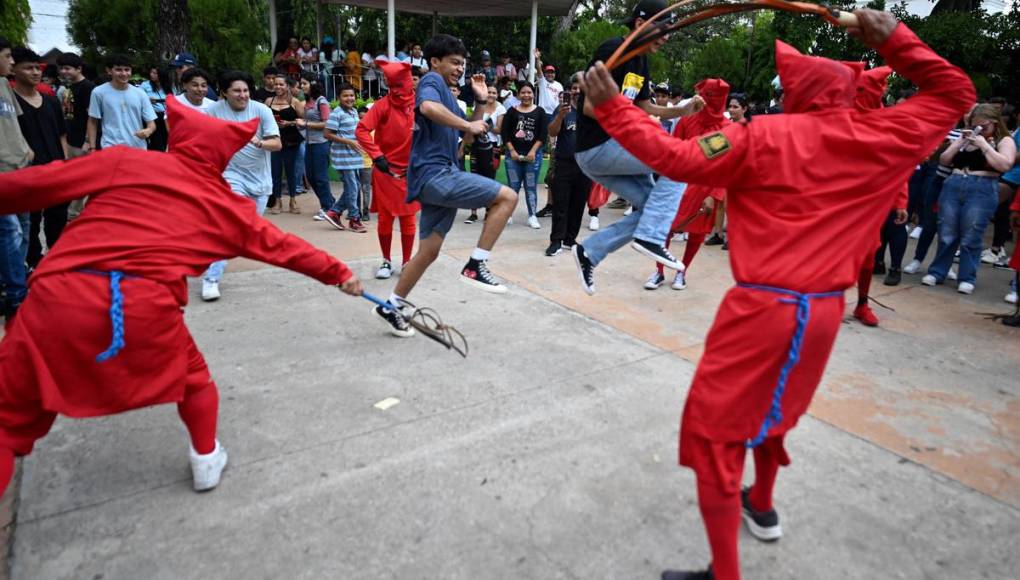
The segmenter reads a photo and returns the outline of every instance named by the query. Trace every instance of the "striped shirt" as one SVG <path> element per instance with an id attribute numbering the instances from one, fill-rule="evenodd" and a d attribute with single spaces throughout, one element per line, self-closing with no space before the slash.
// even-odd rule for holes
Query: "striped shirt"
<path id="1" fill-rule="evenodd" d="M 355 130 L 359 121 L 359 116 L 357 110 L 353 109 L 348 110 L 341 106 L 331 112 L 326 124 L 326 129 L 333 131 L 339 137 L 351 140 L 356 140 Z M 339 170 L 361 169 L 363 165 L 362 155 L 351 146 L 332 142 L 330 150 L 331 163 L 334 169 Z"/>

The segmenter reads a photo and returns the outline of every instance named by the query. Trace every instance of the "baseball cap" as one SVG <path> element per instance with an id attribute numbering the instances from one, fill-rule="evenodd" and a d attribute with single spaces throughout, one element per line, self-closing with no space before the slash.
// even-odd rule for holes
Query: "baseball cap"
<path id="1" fill-rule="evenodd" d="M 635 5 L 630 18 L 624 22 L 628 27 L 632 27 L 635 21 L 639 18 L 647 20 L 667 7 L 665 0 L 641 0 Z M 658 19 L 662 22 L 672 22 L 675 18 L 672 12 Z"/>
<path id="2" fill-rule="evenodd" d="M 551 71 L 555 72 L 556 70 L 556 68 L 552 65 L 547 65 L 542 69 L 545 71 Z"/>
<path id="3" fill-rule="evenodd" d="M 481 59 L 485 60 L 483 59 L 491 58 L 489 51 L 485 50 L 484 49 L 481 53 Z"/>
<path id="4" fill-rule="evenodd" d="M 670 92 L 670 88 L 668 84 L 664 82 L 656 85 L 655 84 L 654 90 L 658 92 L 663 92 L 668 93 Z"/>
<path id="5" fill-rule="evenodd" d="M 190 52 L 183 52 L 177 54 L 169 63 L 171 67 L 192 66 L 198 66 L 198 61 Z"/>

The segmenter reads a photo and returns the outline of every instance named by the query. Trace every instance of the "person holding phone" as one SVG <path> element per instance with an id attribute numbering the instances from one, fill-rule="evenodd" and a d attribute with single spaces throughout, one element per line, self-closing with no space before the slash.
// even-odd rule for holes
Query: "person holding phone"
<path id="1" fill-rule="evenodd" d="M 498 164 L 496 157 L 501 140 L 500 134 L 503 120 L 507 110 L 498 100 L 498 92 L 496 86 L 489 84 L 487 88 L 487 100 L 476 104 L 482 111 L 482 120 L 488 125 L 488 131 L 479 135 L 471 145 L 471 172 L 494 180 Z M 472 224 L 478 221 L 477 208 L 471 210 L 470 215 L 465 219 L 464 224 Z"/>
<path id="2" fill-rule="evenodd" d="M 508 111 L 502 125 L 502 136 L 506 149 L 505 165 L 510 189 L 517 193 L 523 184 L 528 215 L 528 225 L 535 230 L 540 228 L 537 216 L 537 187 L 543 159 L 543 146 L 547 138 L 548 117 L 545 110 L 537 105 L 535 99 L 535 88 L 531 83 L 526 82 L 518 84 L 518 97 L 522 103 Z"/>
<path id="3" fill-rule="evenodd" d="M 557 171 L 550 190 L 553 199 L 552 210 L 552 222 L 549 245 L 545 252 L 545 256 L 555 256 L 565 249 L 573 248 L 582 223 L 584 211 L 592 184 L 590 179 L 580 168 L 575 160 L 577 120 L 578 114 L 577 102 L 580 92 L 579 73 L 575 73 L 571 79 L 569 91 L 563 91 L 560 96 L 560 105 L 548 128 L 548 137 L 557 139 L 554 154 L 557 166 Z"/>
<path id="4" fill-rule="evenodd" d="M 1001 175 L 1011 169 L 1016 159 L 1017 147 L 1002 120 L 999 106 L 990 104 L 979 104 L 971 111 L 967 125 L 959 137 L 940 155 L 940 164 L 952 167 L 952 173 L 944 182 L 939 199 L 938 243 L 936 255 L 921 283 L 931 287 L 943 283 L 948 276 L 956 251 L 960 250 L 960 260 L 957 291 L 964 294 L 973 294 L 982 250 L 984 233 L 998 205 L 998 182 Z"/>

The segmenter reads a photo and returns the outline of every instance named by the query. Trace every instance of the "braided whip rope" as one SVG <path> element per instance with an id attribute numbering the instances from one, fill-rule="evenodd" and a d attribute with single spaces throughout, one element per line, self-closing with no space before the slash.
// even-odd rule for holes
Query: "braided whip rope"
<path id="1" fill-rule="evenodd" d="M 123 302 L 123 295 L 120 286 L 121 281 L 125 275 L 119 271 L 113 271 L 109 273 L 110 280 L 111 304 L 109 312 L 113 330 L 112 342 L 107 349 L 96 357 L 96 362 L 104 362 L 118 355 L 121 350 L 125 347 L 125 342 Z"/>

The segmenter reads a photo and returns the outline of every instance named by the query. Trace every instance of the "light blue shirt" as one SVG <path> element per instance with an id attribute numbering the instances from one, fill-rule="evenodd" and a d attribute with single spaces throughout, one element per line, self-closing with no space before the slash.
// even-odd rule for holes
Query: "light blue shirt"
<path id="1" fill-rule="evenodd" d="M 156 113 L 165 113 L 165 102 L 168 94 L 161 88 L 157 90 L 153 88 L 151 81 L 143 81 L 140 85 L 140 87 L 146 94 Z M 152 99 L 156 99 L 163 102 L 154 103 L 153 104 Z"/>
<path id="2" fill-rule="evenodd" d="M 1020 184 L 1020 163 L 1015 163 L 1012 169 L 1004 174 L 1001 178 L 1015 184 Z M 1017 146 L 1018 150 L 1020 150 L 1020 129 L 1013 132 L 1013 138 Z"/>
<path id="3" fill-rule="evenodd" d="M 101 146 L 105 148 L 117 145 L 123 145 L 143 150 L 147 148 L 147 142 L 134 134 L 145 128 L 145 124 L 156 119 L 156 114 L 145 92 L 137 87 L 129 85 L 123 90 L 115 89 L 111 83 L 104 83 L 93 90 L 89 106 L 89 117 L 100 120 L 102 132 Z"/>
<path id="4" fill-rule="evenodd" d="M 272 181 L 270 161 L 270 152 L 248 143 L 232 157 L 223 175 L 225 179 L 235 193 L 252 197 L 258 197 L 271 194 L 272 188 Z M 227 99 L 221 99 L 207 109 L 206 113 L 210 116 L 228 121 L 243 122 L 256 118 L 260 121 L 256 136 L 261 140 L 281 135 L 270 107 L 252 100 L 244 110 L 236 111 L 231 107 Z"/>

